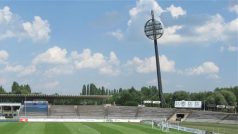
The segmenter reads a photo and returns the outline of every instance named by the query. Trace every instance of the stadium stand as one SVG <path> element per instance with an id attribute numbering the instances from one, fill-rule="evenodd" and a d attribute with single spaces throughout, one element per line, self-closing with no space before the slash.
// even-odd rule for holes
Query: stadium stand
<path id="1" fill-rule="evenodd" d="M 137 108 L 138 107 L 128 106 L 112 106 L 108 107 L 108 118 L 126 118 L 130 119 L 132 118 L 136 118 Z"/>
<path id="2" fill-rule="evenodd" d="M 77 114 L 77 106 L 73 105 L 51 105 L 49 109 L 49 116 L 64 118 L 65 117 L 69 118 L 71 117 L 75 117 L 79 116 Z"/>
<path id="3" fill-rule="evenodd" d="M 149 119 L 167 119 L 174 113 L 174 109 L 168 108 L 164 108 L 148 107 L 139 107 L 138 110 L 138 118 Z"/>
<path id="4" fill-rule="evenodd" d="M 222 112 L 205 111 L 195 111 L 195 110 L 186 118 L 189 119 L 209 119 L 220 120 L 224 118 L 227 114 Z"/>
<path id="5" fill-rule="evenodd" d="M 222 119 L 223 120 L 233 120 L 238 121 L 238 114 L 229 114 Z"/>
<path id="6" fill-rule="evenodd" d="M 105 110 L 106 108 L 104 106 L 100 106 L 99 104 L 99 106 L 95 105 L 96 106 L 83 105 L 81 105 L 77 107 L 77 115 L 81 118 L 105 118 L 106 115 Z"/>

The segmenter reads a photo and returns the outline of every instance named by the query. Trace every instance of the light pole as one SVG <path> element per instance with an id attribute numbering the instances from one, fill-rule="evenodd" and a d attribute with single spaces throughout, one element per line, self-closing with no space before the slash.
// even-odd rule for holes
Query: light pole
<path id="1" fill-rule="evenodd" d="M 149 39 L 154 40 L 155 52 L 156 63 L 157 71 L 157 77 L 159 93 L 160 102 L 161 100 L 160 106 L 163 107 L 165 106 L 165 101 L 163 97 L 162 84 L 160 68 L 159 55 L 158 50 L 157 39 L 159 39 L 163 34 L 163 27 L 161 22 L 155 19 L 154 18 L 154 13 L 152 9 L 151 13 L 152 19 L 148 20 L 145 25 L 144 30 L 144 31 L 146 35 Z"/>

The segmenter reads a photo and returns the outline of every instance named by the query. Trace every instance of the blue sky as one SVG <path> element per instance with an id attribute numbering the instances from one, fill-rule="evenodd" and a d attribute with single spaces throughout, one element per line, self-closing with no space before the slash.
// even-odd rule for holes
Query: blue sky
<path id="1" fill-rule="evenodd" d="M 111 89 L 120 87 L 127 88 L 133 86 L 137 88 L 148 85 L 156 85 L 156 73 L 153 42 L 145 37 L 143 29 L 145 23 L 150 17 L 150 10 L 154 9 L 156 18 L 164 23 L 164 35 L 158 40 L 161 65 L 163 86 L 164 92 L 172 92 L 178 90 L 184 90 L 194 92 L 212 90 L 217 87 L 233 86 L 238 85 L 238 13 L 238 1 L 219 1 L 213 0 L 209 1 L 201 0 L 194 1 L 136 0 L 118 0 L 114 1 L 106 0 L 77 0 L 75 1 L 0 1 L 0 84 L 8 91 L 10 91 L 12 82 L 16 81 L 22 84 L 30 84 L 34 92 L 70 94 L 79 94 L 83 84 L 94 83 L 99 86 L 104 86 Z"/>

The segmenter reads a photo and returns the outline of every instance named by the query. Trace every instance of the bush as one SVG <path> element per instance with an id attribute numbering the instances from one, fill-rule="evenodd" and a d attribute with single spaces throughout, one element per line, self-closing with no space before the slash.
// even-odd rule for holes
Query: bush
<path id="1" fill-rule="evenodd" d="M 138 106 L 138 103 L 135 101 L 126 101 L 125 104 L 127 106 Z"/>

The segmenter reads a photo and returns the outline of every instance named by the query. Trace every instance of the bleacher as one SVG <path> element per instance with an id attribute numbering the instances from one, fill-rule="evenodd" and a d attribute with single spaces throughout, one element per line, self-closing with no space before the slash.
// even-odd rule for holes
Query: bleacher
<path id="1" fill-rule="evenodd" d="M 77 106 L 73 105 L 51 105 L 49 111 L 49 116 L 58 117 L 63 117 L 61 118 L 66 117 L 74 117 L 78 116 L 77 113 Z"/>
<path id="2" fill-rule="evenodd" d="M 107 108 L 108 112 L 108 118 L 130 118 L 128 119 L 132 118 L 136 118 L 137 108 L 139 107 L 127 106 L 111 106 Z"/>
<path id="3" fill-rule="evenodd" d="M 81 118 L 105 118 L 106 114 L 105 113 L 105 109 L 107 109 L 103 106 L 95 106 L 97 105 L 93 106 L 85 105 L 80 105 L 82 106 L 78 106 L 77 109 L 77 115 Z"/>
<path id="4" fill-rule="evenodd" d="M 126 106 L 114 106 L 92 105 L 50 105 L 46 107 L 46 105 L 42 106 L 36 105 L 25 105 L 28 107 L 21 106 L 20 112 L 20 116 L 26 116 L 30 118 L 70 118 L 93 119 L 132 119 L 155 120 L 168 119 L 172 118 L 175 114 L 186 114 L 185 121 L 194 122 L 213 122 L 222 123 L 220 122 L 237 123 L 238 121 L 238 114 L 233 114 L 221 112 L 206 111 L 192 110 L 175 109 L 169 108 L 148 107 Z"/>
<path id="5" fill-rule="evenodd" d="M 191 114 L 186 118 L 189 119 L 207 119 L 220 120 L 224 118 L 227 114 L 222 112 L 205 111 L 194 111 L 196 110 L 192 111 Z"/>
<path id="6" fill-rule="evenodd" d="M 145 119 L 167 119 L 173 114 L 174 110 L 174 109 L 169 108 L 165 108 L 149 107 L 140 107 L 138 110 L 138 118 Z"/>
<path id="7" fill-rule="evenodd" d="M 228 114 L 227 116 L 222 119 L 224 120 L 231 120 L 238 121 L 238 114 Z"/>

